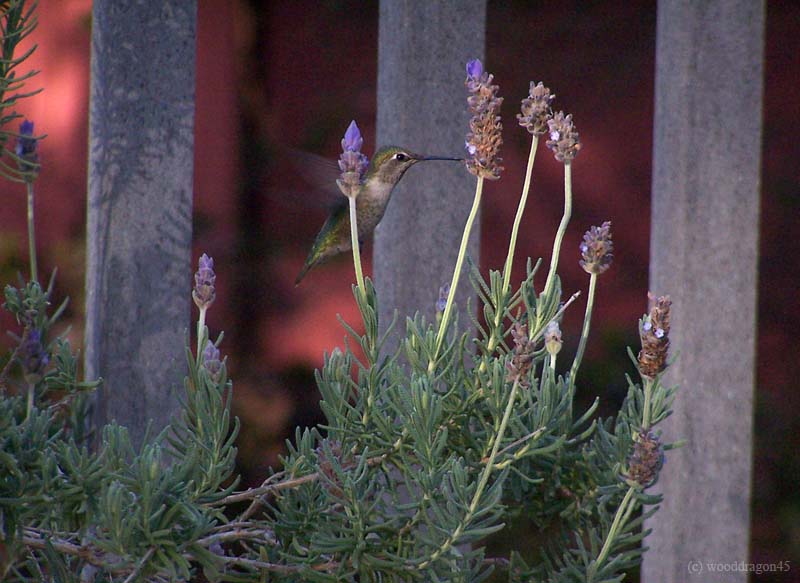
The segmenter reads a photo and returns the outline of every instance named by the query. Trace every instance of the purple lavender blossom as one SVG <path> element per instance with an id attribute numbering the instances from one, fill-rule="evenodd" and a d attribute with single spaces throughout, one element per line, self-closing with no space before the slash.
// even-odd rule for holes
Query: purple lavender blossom
<path id="1" fill-rule="evenodd" d="M 360 152 L 363 143 L 363 139 L 359 129 L 354 119 L 349 126 L 345 133 L 344 138 L 341 142 L 343 152 L 351 151 L 352 152 Z"/>
<path id="2" fill-rule="evenodd" d="M 450 291 L 450 285 L 451 284 L 447 283 L 440 287 L 439 291 L 439 295 L 435 305 L 437 313 L 445 312 L 444 311 L 446 307 L 448 298 Z"/>
<path id="3" fill-rule="evenodd" d="M 482 62 L 478 59 L 474 59 L 469 61 L 466 65 L 467 76 L 475 80 L 479 80 L 483 73 L 483 67 Z"/>
<path id="4" fill-rule="evenodd" d="M 465 84 L 469 93 L 467 101 L 472 117 L 470 121 L 470 130 L 466 137 L 465 147 L 469 155 L 466 161 L 467 170 L 475 175 L 492 180 L 498 179 L 503 168 L 500 164 L 502 160 L 499 155 L 499 149 L 502 144 L 502 125 L 499 113 L 503 98 L 497 96 L 498 86 L 492 84 L 493 76 L 485 71 L 481 62 L 476 58 L 467 63 L 466 70 L 468 75 Z"/>
<path id="5" fill-rule="evenodd" d="M 18 351 L 17 357 L 23 370 L 25 378 L 28 382 L 38 382 L 42 377 L 46 368 L 49 363 L 49 355 L 42 344 L 41 332 L 36 329 L 27 329 L 23 335 Z"/>
<path id="6" fill-rule="evenodd" d="M 20 170 L 25 173 L 29 174 L 30 181 L 37 176 L 38 170 L 37 166 L 39 161 L 37 150 L 38 143 L 38 139 L 33 137 L 34 131 L 34 123 L 29 120 L 24 120 L 19 127 L 19 135 L 15 147 L 15 154 L 21 159 L 18 163 Z"/>
<path id="7" fill-rule="evenodd" d="M 203 365 L 211 377 L 216 382 L 218 382 L 221 374 L 222 364 L 219 350 L 212 342 L 208 341 L 203 352 Z"/>
<path id="8" fill-rule="evenodd" d="M 213 267 L 214 266 L 213 259 L 204 253 L 199 260 L 199 268 L 195 275 L 195 287 L 192 294 L 195 304 L 201 309 L 208 308 L 214 302 L 216 294 L 215 289 L 215 282 L 216 276 Z"/>
<path id="9" fill-rule="evenodd" d="M 337 184 L 342 192 L 349 197 L 357 196 L 365 173 L 369 163 L 369 158 L 360 152 L 363 143 L 363 139 L 355 121 L 351 122 L 341 142 L 342 152 L 338 162 L 341 174 Z"/>

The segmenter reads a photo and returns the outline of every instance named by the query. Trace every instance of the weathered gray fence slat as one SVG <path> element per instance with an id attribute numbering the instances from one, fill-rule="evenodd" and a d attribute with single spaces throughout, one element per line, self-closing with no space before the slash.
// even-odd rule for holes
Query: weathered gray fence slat
<path id="1" fill-rule="evenodd" d="M 757 269 L 765 8 L 762 0 L 714 0 L 701 2 L 663 1 L 658 4 L 655 127 L 650 286 L 655 293 L 673 296 L 671 345 L 680 352 L 679 360 L 668 372 L 666 381 L 682 385 L 673 416 L 667 424 L 667 438 L 687 438 L 688 446 L 671 454 L 659 485 L 666 498 L 661 511 L 646 525 L 655 530 L 646 542 L 650 549 L 645 558 L 643 582 L 745 582 L 745 572 L 710 573 L 707 563 L 731 564 L 748 560 L 756 322 Z"/>
<path id="2" fill-rule="evenodd" d="M 151 419 L 155 430 L 163 427 L 177 407 L 175 392 L 185 374 L 184 344 L 189 323 L 191 279 L 190 262 L 193 158 L 196 18 L 196 0 L 149 2 L 126 0 L 95 0 L 93 9 L 90 122 L 90 141 L 86 301 L 87 316 L 85 361 L 87 378 L 103 377 L 105 382 L 97 397 L 94 420 L 98 426 L 115 419 L 130 428 L 135 442 L 140 442 L 146 425 Z"/>
<path id="3" fill-rule="evenodd" d="M 461 90 L 466 76 L 464 66 L 470 58 L 484 58 L 486 2 L 482 0 L 455 2 L 424 2 L 385 0 L 380 3 L 378 88 L 377 95 L 377 143 L 400 145 L 428 155 L 462 156 L 464 151 L 464 138 L 467 129 L 466 90 Z M 460 164 L 430 162 L 413 168 L 397 188 L 383 220 L 376 231 L 374 254 L 374 277 L 379 294 L 381 327 L 385 330 L 396 308 L 401 318 L 419 311 L 431 320 L 440 286 L 451 279 L 462 232 L 472 201 L 476 181 Z M 456 299 L 460 308 L 460 328 L 470 325 L 465 310 L 467 298 L 473 295 L 468 278 L 462 274 Z M 468 252 L 475 262 L 479 261 L 479 229 L 477 223 L 471 235 Z M 405 328 L 404 321 L 399 321 L 400 334 Z"/>

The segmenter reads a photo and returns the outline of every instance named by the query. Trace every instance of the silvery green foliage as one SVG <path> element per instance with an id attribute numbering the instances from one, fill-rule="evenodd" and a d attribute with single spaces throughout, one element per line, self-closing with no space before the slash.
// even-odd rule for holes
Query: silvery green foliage
<path id="1" fill-rule="evenodd" d="M 188 581 L 201 572 L 210 580 L 249 581 L 482 581 L 495 569 L 510 581 L 614 581 L 641 558 L 642 521 L 660 500 L 625 478 L 635 434 L 642 425 L 645 391 L 631 380 L 627 397 L 616 419 L 593 421 L 593 409 L 573 414 L 574 385 L 551 369 L 541 336 L 561 310 L 559 279 L 547 295 L 534 289 L 535 268 L 529 264 L 527 277 L 516 291 L 503 293 L 499 271 L 484 281 L 473 266 L 472 279 L 488 324 L 472 323 L 478 336 L 471 338 L 452 324 L 432 369 L 438 324 L 418 316 L 405 320 L 405 339 L 395 354 L 387 354 L 378 331 L 376 291 L 367 279 L 366 294 L 354 293 L 363 321 L 364 334 L 343 322 L 349 338 L 344 349 L 330 353 L 317 377 L 326 423 L 297 433 L 279 471 L 260 488 L 235 494 L 234 442 L 239 424 L 230 415 L 231 382 L 226 377 L 224 360 L 210 368 L 203 359 L 216 350 L 204 350 L 199 359 L 187 349 L 188 369 L 181 416 L 135 451 L 124 427 L 103 427 L 100 450 L 91 453 L 84 444 L 85 391 L 96 386 L 76 379 L 77 362 L 62 339 L 47 344 L 48 368 L 36 383 L 34 409 L 27 415 L 25 399 L 4 388 L 0 401 L 0 519 L 4 581 Z M 510 520 L 524 514 L 550 535 L 539 549 L 519 548 L 532 562 L 515 553 L 508 557 L 486 557 L 485 543 Z M 49 294 L 34 283 L 6 290 L 6 307 L 20 320 L 50 333 Z M 509 379 L 515 352 L 509 331 L 518 324 L 526 326 L 535 350 L 524 378 Z M 651 427 L 667 417 L 673 392 L 655 379 L 648 390 Z M 511 412 L 489 473 L 484 473 L 507 410 Z M 626 495 L 631 499 L 622 521 L 613 529 Z M 476 498 L 482 476 L 489 476 L 482 494 Z M 507 315 L 495 328 L 496 309 Z M 207 346 L 207 329 L 202 329 L 200 346 Z M 491 338 L 500 339 L 495 350 L 488 349 Z"/>
<path id="2" fill-rule="evenodd" d="M 37 19 L 35 11 L 37 3 L 24 0 L 8 0 L 0 4 L 0 32 L 3 36 L 0 40 L 0 89 L 0 152 L 5 160 L 0 160 L 0 176 L 16 182 L 25 182 L 35 175 L 38 165 L 35 159 L 26 164 L 27 155 L 26 148 L 20 148 L 19 136 L 24 138 L 22 144 L 36 144 L 30 138 L 33 131 L 33 123 L 23 122 L 18 131 L 13 130 L 14 122 L 22 117 L 14 108 L 26 98 L 39 93 L 42 89 L 26 90 L 24 84 L 39 72 L 34 70 L 22 72 L 21 66 L 36 49 L 34 45 L 21 54 L 16 54 L 18 45 L 34 31 L 37 25 Z"/>

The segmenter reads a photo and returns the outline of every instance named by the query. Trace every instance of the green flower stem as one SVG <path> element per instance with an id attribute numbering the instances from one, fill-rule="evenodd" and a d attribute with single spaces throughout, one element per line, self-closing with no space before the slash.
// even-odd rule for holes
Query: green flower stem
<path id="1" fill-rule="evenodd" d="M 524 183 L 521 197 L 513 224 L 507 257 L 504 265 L 502 295 L 503 297 L 507 293 L 509 288 L 515 250 L 520 224 L 526 205 L 532 177 L 532 170 L 534 163 L 538 142 L 538 136 L 534 134 L 532 141 Z M 491 354 L 499 342 L 499 338 L 494 332 L 488 342 L 488 353 Z M 500 325 L 503 318 L 503 311 L 497 306 L 494 325 L 495 332 Z M 486 360 L 481 365 L 481 370 L 486 371 Z"/>
<path id="2" fill-rule="evenodd" d="M 591 579 L 607 556 L 610 551 L 613 541 L 619 530 L 629 518 L 634 509 L 635 505 L 631 503 L 634 492 L 638 489 L 638 486 L 630 486 L 617 511 L 614 519 L 601 551 L 596 560 L 589 570 L 589 579 Z M 653 379 L 645 379 L 644 388 L 644 401 L 642 415 L 642 426 L 645 430 L 649 428 L 650 418 L 650 404 L 653 385 Z"/>
<path id="3" fill-rule="evenodd" d="M 34 404 L 35 388 L 35 384 L 31 382 L 27 382 L 27 392 L 26 415 L 26 420 L 29 419 L 33 409 Z"/>
<path id="4" fill-rule="evenodd" d="M 642 427 L 645 431 L 649 430 L 651 413 L 650 413 L 653 384 L 653 379 L 645 379 L 644 386 L 644 393 L 643 414 Z"/>
<path id="5" fill-rule="evenodd" d="M 480 175 L 477 180 L 477 184 L 472 207 L 467 220 L 463 234 L 446 304 L 439 327 L 434 353 L 429 362 L 428 371 L 433 372 L 444 338 L 453 307 L 455 293 L 456 293 L 470 235 L 480 204 L 482 193 L 484 178 Z"/>
<path id="6" fill-rule="evenodd" d="M 31 276 L 32 281 L 38 282 L 38 275 L 36 249 L 35 236 L 34 209 L 34 189 L 32 181 L 26 182 L 27 192 L 27 220 L 29 244 L 29 249 Z"/>
<path id="7" fill-rule="evenodd" d="M 455 544 L 477 510 L 481 498 L 492 472 L 509 419 L 513 410 L 520 379 L 516 378 L 513 383 L 506 408 L 495 438 L 491 453 L 482 472 L 475 492 L 466 514 L 458 526 L 444 544 L 432 554 L 430 558 L 418 565 L 418 569 L 423 569 L 430 565 Z"/>
<path id="8" fill-rule="evenodd" d="M 565 198 L 563 215 L 554 242 L 550 266 L 543 293 L 546 297 L 551 290 L 559 260 L 560 251 L 564 235 L 571 217 L 572 207 L 572 194 L 571 163 L 564 163 L 564 176 Z"/>
<path id="9" fill-rule="evenodd" d="M 574 387 L 578 369 L 581 363 L 587 343 L 590 330 L 590 325 L 596 289 L 597 273 L 592 273 L 590 278 L 587 302 L 581 338 L 577 352 L 570 371 L 570 386 Z"/>
<path id="10" fill-rule="evenodd" d="M 358 287 L 363 298 L 366 299 L 366 289 L 363 274 L 360 254 L 360 250 L 358 236 L 356 200 L 355 196 L 349 196 L 349 210 L 352 245 L 355 272 Z"/>
<path id="11" fill-rule="evenodd" d="M 631 508 L 628 507 L 631 502 L 635 488 L 630 486 L 618 509 L 602 548 L 597 558 L 589 570 L 588 576 L 588 580 L 590 580 L 607 557 L 617 533 L 630 515 Z"/>
<path id="12" fill-rule="evenodd" d="M 207 306 L 199 307 L 199 316 L 197 326 L 197 347 L 196 360 L 199 365 L 204 346 L 203 346 L 202 342 L 205 331 L 205 325 Z"/>
<path id="13" fill-rule="evenodd" d="M 522 194 L 514 220 L 508 252 L 504 268 L 503 279 L 503 295 L 507 292 L 509 287 L 516 244 L 518 236 L 519 228 L 527 201 L 532 177 L 532 170 L 534 163 L 538 142 L 538 136 L 534 135 L 532 141 L 523 188 Z M 498 312 L 496 316 L 496 325 L 498 325 L 502 315 Z"/>

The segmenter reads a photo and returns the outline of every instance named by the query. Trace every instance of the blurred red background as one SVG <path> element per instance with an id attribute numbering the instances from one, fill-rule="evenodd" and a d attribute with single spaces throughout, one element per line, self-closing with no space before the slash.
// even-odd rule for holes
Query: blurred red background
<path id="1" fill-rule="evenodd" d="M 247 482 L 256 482 L 277 462 L 285 438 L 295 427 L 320 421 L 312 370 L 321 364 L 323 352 L 342 344 L 343 331 L 335 315 L 357 321 L 351 293 L 352 265 L 344 259 L 314 271 L 298 289 L 292 283 L 325 213 L 281 153 L 288 146 L 335 157 L 339 140 L 350 119 L 356 119 L 366 138 L 365 151 L 373 150 L 377 64 L 377 3 L 338 0 L 282 2 L 199 0 L 194 237 L 195 256 L 208 251 L 218 266 L 218 301 L 208 318 L 213 333 L 225 329 L 225 348 L 235 386 L 235 410 L 244 423 L 239 443 L 241 469 Z M 561 258 L 565 290 L 585 289 L 586 279 L 577 262 L 577 244 L 587 227 L 611 219 L 614 225 L 615 264 L 600 281 L 582 394 L 603 396 L 608 415 L 625 391 L 624 374 L 631 368 L 623 347 L 636 344 L 636 320 L 645 309 L 649 244 L 655 33 L 654 3 L 617 1 L 600 3 L 566 2 L 541 6 L 528 2 L 489 2 L 486 63 L 505 97 L 505 175 L 488 189 L 483 210 L 482 268 L 501 266 L 527 159 L 528 135 L 512 121 L 530 80 L 543 81 L 557 94 L 557 106 L 573 113 L 584 146 L 574 170 L 575 209 Z M 800 404 L 792 363 L 800 354 L 797 290 L 800 247 L 797 236 L 800 114 L 800 5 L 770 0 L 768 7 L 764 120 L 756 430 L 752 550 L 755 563 L 800 558 L 800 462 L 795 454 Z M 29 63 L 42 72 L 35 81 L 46 90 L 23 105 L 22 111 L 48 137 L 41 146 L 43 169 L 38 183 L 37 216 L 40 260 L 47 269 L 59 265 L 58 292 L 72 297 L 71 336 L 80 345 L 83 292 L 91 2 L 87 0 L 42 1 L 34 40 L 40 46 Z M 534 258 L 548 254 L 562 209 L 560 166 L 542 152 L 537 159 L 532 196 L 523 223 L 517 252 Z M 0 209 L 0 266 L 6 282 L 24 265 L 25 227 L 23 189 L 3 182 L 4 204 Z M 573 310 L 563 322 L 565 339 L 579 335 L 581 314 Z M 524 261 L 516 261 L 516 279 L 523 277 Z"/>

